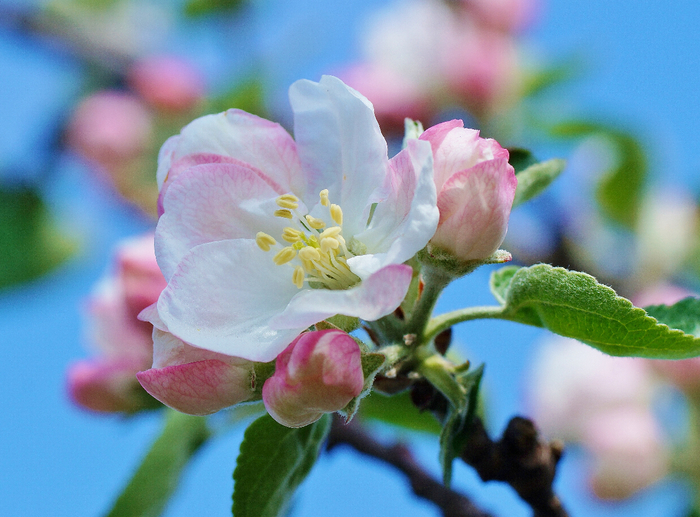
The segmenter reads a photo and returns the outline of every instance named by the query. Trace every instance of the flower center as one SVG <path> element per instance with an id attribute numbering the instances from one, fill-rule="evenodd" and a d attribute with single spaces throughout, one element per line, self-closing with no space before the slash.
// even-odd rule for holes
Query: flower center
<path id="1" fill-rule="evenodd" d="M 342 234 L 343 213 L 340 205 L 330 203 L 327 188 L 319 193 L 321 205 L 328 208 L 327 218 L 316 218 L 308 214 L 303 215 L 298 212 L 298 198 L 291 194 L 282 195 L 275 200 L 279 208 L 274 212 L 274 216 L 290 220 L 290 225 L 284 228 L 280 238 L 290 245 L 282 247 L 275 238 L 263 232 L 257 232 L 256 243 L 264 251 L 269 251 L 274 247 L 280 248 L 272 258 L 276 265 L 290 264 L 293 268 L 292 281 L 300 290 L 306 282 L 312 288 L 347 289 L 360 282 L 360 278 L 351 271 L 346 260 L 354 255 L 348 249 Z"/>

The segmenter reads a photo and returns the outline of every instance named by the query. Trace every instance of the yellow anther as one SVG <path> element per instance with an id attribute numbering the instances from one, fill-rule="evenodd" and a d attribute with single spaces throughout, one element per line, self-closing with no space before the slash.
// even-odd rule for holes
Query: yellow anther
<path id="1" fill-rule="evenodd" d="M 329 206 L 330 202 L 328 197 L 329 193 L 328 189 L 325 189 L 320 192 L 320 201 L 323 206 Z"/>
<path id="2" fill-rule="evenodd" d="M 298 203 L 299 199 L 295 196 L 291 194 L 284 194 L 286 195 L 279 196 L 276 200 L 277 205 L 285 209 L 294 209 L 298 208 Z"/>
<path id="3" fill-rule="evenodd" d="M 310 227 L 317 230 L 323 228 L 327 225 L 326 224 L 323 220 L 315 218 L 310 215 L 306 215 L 305 218 L 307 222 Z"/>
<path id="4" fill-rule="evenodd" d="M 304 269 L 300 266 L 296 266 L 294 270 L 292 280 L 296 287 L 300 289 L 303 287 L 305 272 L 304 274 Z"/>
<path id="5" fill-rule="evenodd" d="M 274 263 L 278 265 L 282 265 L 287 263 L 294 259 L 297 253 L 295 249 L 291 247 L 285 247 L 276 254 L 273 258 Z"/>
<path id="6" fill-rule="evenodd" d="M 258 232 L 256 235 L 256 243 L 262 250 L 266 252 L 270 250 L 271 246 L 277 244 L 276 240 L 271 236 L 263 232 Z"/>
<path id="7" fill-rule="evenodd" d="M 321 256 L 319 252 L 316 248 L 309 247 L 305 247 L 299 251 L 299 255 L 302 260 L 315 261 L 320 260 Z"/>
<path id="8" fill-rule="evenodd" d="M 279 209 L 274 212 L 274 216 L 279 217 L 290 219 L 294 218 L 292 214 L 289 210 L 285 209 Z"/>
<path id="9" fill-rule="evenodd" d="M 343 215 L 342 210 L 340 206 L 336 204 L 331 204 L 330 209 L 330 213 L 331 217 L 336 224 L 340 226 L 342 226 L 343 220 Z"/>
<path id="10" fill-rule="evenodd" d="M 322 252 L 326 253 L 332 250 L 338 249 L 339 245 L 340 245 L 339 241 L 334 238 L 330 237 L 322 240 L 320 244 Z"/>
<path id="11" fill-rule="evenodd" d="M 285 227 L 282 234 L 282 239 L 290 243 L 295 243 L 301 240 L 303 233 L 296 229 L 289 227 Z"/>
<path id="12" fill-rule="evenodd" d="M 321 241 L 326 238 L 335 238 L 340 234 L 342 230 L 340 227 L 336 226 L 334 227 L 328 228 L 321 233 L 318 238 Z"/>

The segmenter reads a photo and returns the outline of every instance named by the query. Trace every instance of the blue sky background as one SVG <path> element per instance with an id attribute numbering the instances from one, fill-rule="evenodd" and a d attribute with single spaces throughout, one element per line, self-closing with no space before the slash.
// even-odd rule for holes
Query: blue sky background
<path id="1" fill-rule="evenodd" d="M 81 243 L 80 253 L 54 273 L 27 285 L 0 293 L 0 380 L 4 389 L 0 401 L 0 515 L 16 517 L 100 516 L 122 487 L 161 425 L 156 415 L 144 415 L 129 419 L 89 414 L 73 406 L 65 397 L 65 367 L 72 361 L 85 355 L 79 306 L 107 266 L 111 249 L 118 240 L 150 228 L 151 222 L 125 206 L 78 163 L 64 157 L 54 164 L 54 173 L 40 181 L 56 217 Z M 579 54 L 588 65 L 583 78 L 561 88 L 557 108 L 563 114 L 595 114 L 634 129 L 649 146 L 655 181 L 698 187 L 698 154 L 700 150 L 700 74 L 698 65 L 700 5 L 692 1 L 548 0 L 538 23 L 527 33 L 527 41 L 543 60 Z M 243 22 L 189 28 L 167 42 L 169 48 L 200 60 L 213 86 L 222 86 L 217 70 L 244 70 L 246 52 L 254 52 L 270 78 L 274 106 L 285 106 L 287 85 L 299 77 L 315 78 L 355 55 L 355 29 L 372 6 L 388 2 L 300 0 L 259 0 L 258 9 Z M 69 58 L 0 24 L 0 162 L 5 174 L 27 174 L 34 179 L 49 160 L 47 140 L 79 94 L 85 71 Z M 436 509 L 415 499 L 403 480 L 383 466 L 340 449 L 322 458 L 299 493 L 295 516 L 438 516 Z M 542 331 L 501 322 L 479 322 L 460 325 L 455 338 L 478 360 L 487 362 L 486 379 L 491 424 L 498 433 L 512 414 L 523 412 L 523 376 Z M 231 474 L 243 429 L 213 440 L 195 459 L 165 517 L 230 515 Z M 689 495 L 681 484 L 669 480 L 621 505 L 594 502 L 584 486 L 585 460 L 575 448 L 566 454 L 556 487 L 575 516 L 681 516 Z M 509 490 L 496 484 L 482 485 L 471 471 L 459 464 L 455 476 L 457 486 L 499 516 L 524 517 L 530 513 Z M 462 305 L 493 303 L 487 288 L 489 270 L 485 269 L 451 286 L 438 307 L 444 310 Z M 416 440 L 416 456 L 437 474 L 437 440 L 420 435 Z M 23 3 L 1 1 L 0 9 Z M 392 439 L 392 432 L 380 428 L 379 433 Z"/>

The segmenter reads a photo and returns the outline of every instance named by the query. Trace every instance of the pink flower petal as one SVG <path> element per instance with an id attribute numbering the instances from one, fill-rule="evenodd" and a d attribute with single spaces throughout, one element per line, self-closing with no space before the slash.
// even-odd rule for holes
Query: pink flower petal
<path id="1" fill-rule="evenodd" d="M 192 167 L 179 173 L 165 189 L 164 206 L 165 210 L 158 223 L 155 243 L 158 262 L 166 278 L 170 278 L 178 264 L 189 250 L 200 244 L 219 240 L 239 238 L 255 238 L 256 232 L 263 231 L 273 234 L 280 234 L 287 221 L 281 218 L 275 218 L 271 215 L 277 207 L 273 201 L 280 193 L 272 188 L 267 179 L 254 170 L 236 163 L 209 163 Z"/>
<path id="2" fill-rule="evenodd" d="M 249 366 L 228 364 L 222 361 L 210 359 L 202 361 L 161 368 L 154 368 L 137 373 L 138 380 L 148 393 L 170 407 L 184 413 L 196 415 L 205 415 L 250 399 L 253 395 L 252 387 L 252 370 Z"/>

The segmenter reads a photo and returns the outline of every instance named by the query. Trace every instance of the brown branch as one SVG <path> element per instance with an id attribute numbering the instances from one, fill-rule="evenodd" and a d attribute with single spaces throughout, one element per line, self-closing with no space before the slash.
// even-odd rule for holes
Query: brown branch
<path id="1" fill-rule="evenodd" d="M 426 472 L 415 460 L 406 446 L 399 444 L 388 446 L 377 441 L 362 429 L 356 421 L 346 424 L 336 414 L 334 418 L 326 449 L 331 450 L 339 445 L 345 444 L 353 448 L 360 453 L 380 460 L 394 467 L 406 475 L 411 484 L 414 494 L 433 503 L 440 508 L 444 517 L 494 517 L 476 507 L 466 496 L 446 487 L 439 481 Z"/>
<path id="2" fill-rule="evenodd" d="M 563 444 L 557 441 L 550 443 L 542 441 L 532 421 L 521 417 L 514 417 L 509 423 L 500 440 L 495 442 L 489 437 L 480 419 L 475 417 L 471 434 L 461 457 L 464 461 L 475 469 L 483 481 L 500 481 L 508 483 L 534 511 L 534 517 L 567 517 L 567 513 L 553 490 L 552 485 L 556 472 L 556 466 L 563 453 Z"/>

